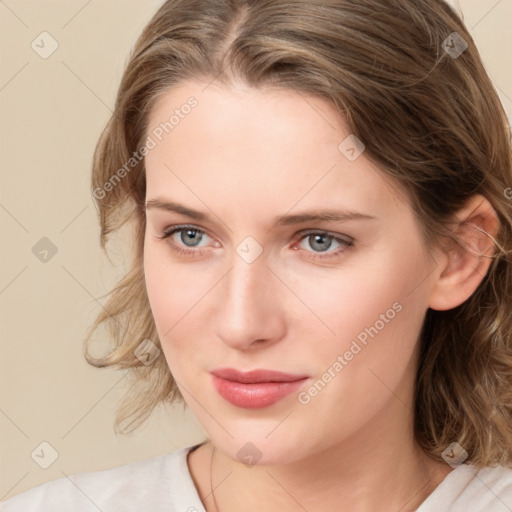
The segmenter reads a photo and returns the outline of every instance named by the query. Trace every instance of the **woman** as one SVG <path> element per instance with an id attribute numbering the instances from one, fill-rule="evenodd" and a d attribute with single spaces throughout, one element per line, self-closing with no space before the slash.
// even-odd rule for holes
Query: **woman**
<path id="1" fill-rule="evenodd" d="M 399 511 L 512 510 L 512 271 L 511 152 L 507 120 L 471 38 L 457 14 L 444 1 L 312 0 L 172 0 L 165 2 L 139 37 L 120 86 L 114 113 L 96 148 L 92 180 L 105 246 L 108 236 L 126 224 L 134 227 L 134 257 L 131 269 L 114 291 L 94 327 L 109 325 L 115 342 L 103 358 L 86 357 L 94 366 L 130 369 L 136 385 L 119 412 L 117 425 L 127 432 L 139 426 L 159 403 L 185 401 L 209 436 L 205 442 L 167 455 L 100 472 L 84 473 L 47 483 L 9 500 L 2 510 L 207 511 Z"/>

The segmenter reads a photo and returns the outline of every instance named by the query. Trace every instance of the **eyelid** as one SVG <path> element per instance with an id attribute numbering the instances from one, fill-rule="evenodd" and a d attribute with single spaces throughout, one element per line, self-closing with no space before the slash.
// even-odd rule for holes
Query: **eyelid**
<path id="1" fill-rule="evenodd" d="M 181 231 L 190 230 L 196 231 L 202 235 L 205 235 L 213 239 L 206 231 L 196 226 L 192 225 L 186 225 L 173 225 L 168 227 L 164 229 L 162 235 L 156 235 L 157 239 L 164 240 L 170 238 L 174 234 Z M 182 246 L 186 249 L 194 250 L 194 247 L 187 248 L 186 246 Z M 200 249 L 203 249 L 202 245 L 197 247 Z"/>
<path id="2" fill-rule="evenodd" d="M 347 242 L 353 241 L 353 238 L 347 235 L 332 232 L 316 228 L 316 229 L 312 228 L 300 231 L 293 237 L 295 238 L 299 237 L 302 238 L 308 235 L 315 234 L 323 234 L 333 238 L 344 238 Z M 164 238 L 169 236 L 175 232 L 181 230 L 189 229 L 194 230 L 211 237 L 205 230 L 194 225 L 183 224 L 185 225 L 173 225 L 168 227 L 163 230 L 163 235 L 157 238 Z"/>
<path id="3" fill-rule="evenodd" d="M 348 243 L 355 240 L 350 236 L 338 233 L 334 233 L 327 230 L 317 229 L 308 229 L 298 233 L 297 236 L 300 236 L 300 239 L 313 234 L 322 234 L 326 236 L 330 237 L 334 239 L 340 239 Z"/>
<path id="4" fill-rule="evenodd" d="M 175 232 L 182 230 L 190 229 L 191 230 L 198 231 L 199 233 L 208 235 L 205 230 L 193 225 L 183 224 L 185 225 L 173 225 L 168 227 L 163 230 L 163 235 L 158 237 L 159 238 L 165 238 L 170 236 Z"/>
<path id="5" fill-rule="evenodd" d="M 340 243 L 342 247 L 332 251 L 320 252 L 311 251 L 300 249 L 307 253 L 309 259 L 327 259 L 337 257 L 348 249 L 353 246 L 354 239 L 350 236 L 319 229 L 306 229 L 295 234 L 293 239 L 296 240 L 292 245 L 294 246 L 309 236 L 316 234 L 325 236 Z M 163 230 L 163 234 L 155 237 L 161 240 L 169 238 L 175 233 L 189 229 L 212 238 L 205 230 L 194 225 L 185 224 L 183 225 L 173 225 Z M 189 247 L 183 245 L 177 246 L 173 244 L 173 249 L 179 253 L 186 253 L 190 255 L 202 255 L 205 249 L 203 246 Z"/>
<path id="6" fill-rule="evenodd" d="M 354 239 L 346 235 L 336 233 L 332 233 L 328 231 L 319 229 L 310 229 L 308 230 L 304 230 L 297 234 L 298 240 L 293 245 L 294 249 L 297 244 L 299 244 L 313 234 L 318 234 L 336 241 L 341 246 L 331 251 L 319 252 L 302 249 L 300 250 L 305 253 L 306 258 L 313 261 L 328 263 L 332 260 L 336 261 L 348 250 L 352 248 L 354 244 Z"/>

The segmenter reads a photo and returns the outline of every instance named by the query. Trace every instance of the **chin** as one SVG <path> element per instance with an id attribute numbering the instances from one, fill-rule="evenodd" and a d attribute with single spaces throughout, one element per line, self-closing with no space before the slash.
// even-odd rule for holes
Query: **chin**
<path id="1" fill-rule="evenodd" d="M 277 465 L 291 464 L 301 459 L 306 455 L 303 441 L 287 435 L 286 431 L 280 435 L 276 433 L 268 434 L 273 429 L 254 429 L 254 435 L 249 434 L 247 430 L 238 434 L 232 433 L 233 437 L 226 435 L 221 439 L 211 438 L 217 448 L 234 461 L 244 464 L 248 467 L 256 466 Z"/>

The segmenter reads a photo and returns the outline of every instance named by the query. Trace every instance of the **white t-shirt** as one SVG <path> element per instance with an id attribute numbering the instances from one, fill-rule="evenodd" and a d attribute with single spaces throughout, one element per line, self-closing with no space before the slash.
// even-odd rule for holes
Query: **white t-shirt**
<path id="1" fill-rule="evenodd" d="M 19 494 L 0 504 L 1 512 L 162 512 L 205 512 L 187 465 L 187 453 L 198 445 L 178 449 L 171 453 L 101 471 L 81 473 L 51 481 Z M 419 512 L 512 512 L 512 468 L 501 467 L 477 469 L 468 464 L 461 464 L 451 472 L 417 510 Z"/>

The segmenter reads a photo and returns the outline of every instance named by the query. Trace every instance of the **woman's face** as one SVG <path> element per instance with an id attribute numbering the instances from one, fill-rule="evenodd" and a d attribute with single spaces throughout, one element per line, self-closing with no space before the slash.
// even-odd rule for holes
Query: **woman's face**
<path id="1" fill-rule="evenodd" d="M 287 89 L 261 90 L 190 82 L 168 91 L 153 110 L 148 129 L 147 180 L 147 223 L 144 252 L 144 265 L 148 296 L 166 360 L 184 398 L 216 446 L 232 458 L 241 460 L 248 454 L 262 463 L 290 463 L 362 435 L 378 439 L 380 433 L 412 421 L 411 408 L 417 361 L 418 338 L 429 300 L 435 266 L 423 245 L 418 224 L 402 192 L 368 160 L 327 101 Z M 215 378 L 210 372 L 227 368 L 245 372 L 257 369 L 284 372 L 299 380 L 292 384 L 238 384 Z"/>

